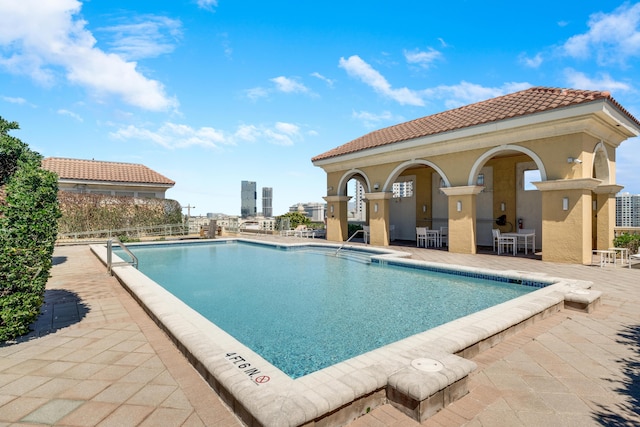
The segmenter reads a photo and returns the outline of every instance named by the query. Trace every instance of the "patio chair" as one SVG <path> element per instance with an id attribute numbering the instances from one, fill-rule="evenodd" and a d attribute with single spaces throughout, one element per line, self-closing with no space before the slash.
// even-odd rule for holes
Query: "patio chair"
<path id="1" fill-rule="evenodd" d="M 629 268 L 631 268 L 631 262 L 634 261 L 640 261 L 640 247 L 637 254 L 633 254 L 629 255 Z"/>
<path id="2" fill-rule="evenodd" d="M 448 246 L 448 227 L 442 226 L 444 227 L 440 227 L 440 235 L 441 245 L 445 245 Z"/>
<path id="3" fill-rule="evenodd" d="M 492 229 L 493 239 L 493 249 L 495 253 L 497 246 L 497 254 L 508 253 L 510 248 L 514 256 L 516 255 L 517 247 L 517 238 L 508 236 L 502 236 L 499 229 Z"/>
<path id="4" fill-rule="evenodd" d="M 426 231 L 429 227 L 416 227 L 416 238 L 417 236 L 416 242 L 416 246 L 418 247 L 422 247 L 420 246 L 426 247 L 427 241 L 427 235 Z"/>

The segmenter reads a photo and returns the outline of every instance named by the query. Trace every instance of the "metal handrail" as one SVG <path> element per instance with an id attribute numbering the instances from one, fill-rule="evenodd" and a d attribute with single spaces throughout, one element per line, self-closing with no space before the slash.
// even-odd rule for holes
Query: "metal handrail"
<path id="1" fill-rule="evenodd" d="M 138 270 L 138 259 L 119 239 L 115 238 L 107 240 L 107 264 L 109 275 L 112 271 L 112 267 L 122 265 L 131 265 Z M 114 239 L 118 244 L 118 246 L 122 249 L 131 257 L 132 261 L 126 262 L 113 263 L 112 258 L 112 248 Z"/>
<path id="2" fill-rule="evenodd" d="M 132 234 L 140 237 L 144 235 L 151 236 L 166 236 L 175 234 L 182 235 L 188 234 L 188 226 L 184 224 L 163 224 L 159 225 L 132 227 L 120 229 L 109 229 L 86 231 L 62 233 L 58 234 L 58 239 L 70 238 L 76 240 L 87 237 L 101 237 L 105 236 L 108 238 L 122 234 Z"/>
<path id="3" fill-rule="evenodd" d="M 342 248 L 354 237 L 359 233 L 363 233 L 364 235 L 365 231 L 362 229 L 358 229 L 360 230 L 356 230 L 337 250 L 335 254 L 336 256 Z"/>

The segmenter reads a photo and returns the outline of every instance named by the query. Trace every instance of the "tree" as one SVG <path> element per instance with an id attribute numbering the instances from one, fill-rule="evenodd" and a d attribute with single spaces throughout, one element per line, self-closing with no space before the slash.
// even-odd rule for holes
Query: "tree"
<path id="1" fill-rule="evenodd" d="M 293 229 L 300 225 L 308 225 L 312 222 L 307 216 L 300 212 L 289 212 L 277 217 L 276 216 L 277 225 L 281 224 L 283 219 L 287 218 L 289 219 L 290 227 Z"/>
<path id="2" fill-rule="evenodd" d="M 45 170 L 40 167 L 42 156 L 31 150 L 20 140 L 8 134 L 9 131 L 19 129 L 17 122 L 8 122 L 0 116 L 0 316 L 0 341 L 11 339 L 28 332 L 28 327 L 37 317 L 44 299 L 44 292 L 52 262 L 52 257 L 57 231 L 57 220 L 60 215 L 57 199 L 57 175 Z"/>

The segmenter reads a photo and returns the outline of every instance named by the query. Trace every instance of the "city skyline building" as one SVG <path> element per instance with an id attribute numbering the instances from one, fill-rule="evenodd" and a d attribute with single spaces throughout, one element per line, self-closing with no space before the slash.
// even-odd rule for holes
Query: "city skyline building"
<path id="1" fill-rule="evenodd" d="M 273 217 L 273 210 L 272 206 L 273 194 L 273 187 L 262 187 L 262 215 L 268 218 Z"/>
<path id="2" fill-rule="evenodd" d="M 257 198 L 256 181 L 244 181 L 244 179 L 241 183 L 241 218 L 254 217 L 257 215 Z"/>
<path id="3" fill-rule="evenodd" d="M 640 227 L 640 195 L 634 195 L 626 192 L 616 195 L 616 226 L 621 227 Z"/>
<path id="4" fill-rule="evenodd" d="M 360 181 L 356 180 L 355 187 L 354 208 L 354 212 L 353 217 L 355 220 L 364 221 L 366 220 L 365 188 Z"/>
<path id="5" fill-rule="evenodd" d="M 316 203 L 311 202 L 307 203 L 298 203 L 289 207 L 289 212 L 298 212 L 302 213 L 308 217 L 314 222 L 324 222 L 325 219 L 326 203 Z"/>

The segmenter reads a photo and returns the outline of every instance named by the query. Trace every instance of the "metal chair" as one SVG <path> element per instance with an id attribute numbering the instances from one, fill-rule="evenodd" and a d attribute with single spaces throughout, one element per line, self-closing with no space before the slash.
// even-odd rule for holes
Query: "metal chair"
<path id="1" fill-rule="evenodd" d="M 441 245 L 445 245 L 448 246 L 448 227 L 442 226 L 444 227 L 440 227 L 440 235 Z"/>
<path id="2" fill-rule="evenodd" d="M 508 236 L 502 236 L 499 229 L 492 229 L 493 239 L 493 250 L 496 251 L 496 246 L 498 254 L 509 253 L 509 247 L 514 256 L 516 255 L 517 247 L 517 238 Z"/>
<path id="3" fill-rule="evenodd" d="M 429 228 L 425 227 L 416 227 L 416 235 L 417 237 L 416 242 L 416 246 L 419 247 L 426 247 L 427 241 L 427 235 L 426 230 Z"/>

